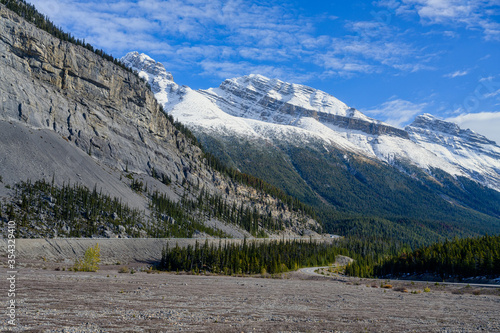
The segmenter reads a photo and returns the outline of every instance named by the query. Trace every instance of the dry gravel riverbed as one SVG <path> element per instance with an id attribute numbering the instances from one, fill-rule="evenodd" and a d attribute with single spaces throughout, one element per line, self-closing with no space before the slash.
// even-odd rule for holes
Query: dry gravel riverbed
<path id="1" fill-rule="evenodd" d="M 268 278 L 180 275 L 168 273 L 149 274 L 145 272 L 129 273 L 118 273 L 118 266 L 105 266 L 97 273 L 58 271 L 53 268 L 26 267 L 20 270 L 17 277 L 17 325 L 12 331 L 35 332 L 165 332 L 170 331 L 207 332 L 477 332 L 500 332 L 500 291 L 468 293 L 442 286 L 431 285 L 431 291 L 412 295 L 411 290 L 423 290 L 424 284 L 407 285 L 408 293 L 395 290 L 397 285 L 390 289 L 379 288 L 376 281 L 342 278 L 327 278 L 310 276 L 299 272 L 291 273 L 283 279 Z M 0 323 L 0 331 L 9 330 L 5 315 Z M 6 283 L 2 283 L 1 298 L 7 300 Z M 6 275 L 7 269 L 1 268 L 2 276 Z"/>

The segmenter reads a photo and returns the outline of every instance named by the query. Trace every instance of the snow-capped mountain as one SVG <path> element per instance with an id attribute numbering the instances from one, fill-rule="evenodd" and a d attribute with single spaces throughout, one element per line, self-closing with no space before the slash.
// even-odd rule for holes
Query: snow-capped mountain
<path id="1" fill-rule="evenodd" d="M 286 125 L 294 125 L 306 113 L 312 110 L 327 114 L 354 118 L 369 121 L 374 121 L 348 106 L 334 97 L 323 92 L 301 85 L 288 83 L 275 79 L 269 79 L 263 76 L 254 74 L 243 77 L 225 80 L 219 87 L 199 91 L 226 112 L 234 116 Z"/>
<path id="2" fill-rule="evenodd" d="M 353 153 L 368 159 L 381 161 L 393 165 L 403 162 L 416 166 L 432 176 L 432 169 L 440 169 L 451 175 L 467 177 L 500 192 L 500 147 L 494 142 L 470 130 L 462 130 L 455 124 L 443 121 L 427 114 L 417 117 L 414 122 L 403 130 L 371 118 L 326 93 L 306 86 L 288 83 L 258 75 L 251 75 L 225 80 L 219 87 L 196 91 L 184 86 L 178 86 L 163 66 L 144 54 L 133 52 L 126 55 L 122 60 L 127 65 L 138 71 L 140 76 L 148 80 L 157 98 L 168 113 L 192 129 L 194 133 L 222 138 L 243 138 L 247 140 L 262 140 L 271 145 L 284 144 L 306 147 L 321 147 L 327 151 L 336 149 Z"/>
<path id="3" fill-rule="evenodd" d="M 164 105 L 169 102 L 169 97 L 172 93 L 172 89 L 179 89 L 179 86 L 173 81 L 173 77 L 170 73 L 166 71 L 164 66 L 160 63 L 158 63 L 148 56 L 144 54 L 140 54 L 136 52 L 129 53 L 121 59 L 126 65 L 134 70 L 138 71 L 140 77 L 146 79 L 150 85 L 152 90 L 155 94 L 156 98 L 160 104 Z"/>

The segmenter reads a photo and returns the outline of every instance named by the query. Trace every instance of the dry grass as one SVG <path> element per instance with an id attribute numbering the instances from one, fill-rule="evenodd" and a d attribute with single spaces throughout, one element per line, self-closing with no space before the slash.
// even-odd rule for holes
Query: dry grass
<path id="1" fill-rule="evenodd" d="M 118 273 L 129 273 L 130 271 L 128 267 L 126 266 L 121 267 L 118 271 Z"/>

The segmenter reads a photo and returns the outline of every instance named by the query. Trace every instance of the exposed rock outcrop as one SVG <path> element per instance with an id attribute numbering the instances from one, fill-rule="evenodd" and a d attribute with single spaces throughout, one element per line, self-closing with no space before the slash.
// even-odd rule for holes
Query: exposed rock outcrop
<path id="1" fill-rule="evenodd" d="M 0 97 L 2 102 L 0 106 L 0 119 L 24 123 L 35 128 L 51 129 L 73 142 L 76 146 L 110 166 L 148 174 L 152 167 L 174 179 L 182 179 L 184 167 L 194 170 L 201 152 L 197 147 L 187 144 L 186 138 L 177 131 L 165 117 L 151 92 L 137 76 L 101 58 L 89 50 L 60 40 L 22 20 L 1 6 L 0 47 L 2 55 L 0 59 Z M 177 150 L 185 151 L 180 155 Z"/>
<path id="2" fill-rule="evenodd" d="M 85 48 L 60 40 L 30 24 L 0 4 L 0 121 L 9 122 L 34 129 L 49 130 L 59 134 L 70 146 L 80 149 L 89 155 L 97 162 L 105 165 L 110 173 L 126 171 L 141 174 L 146 178 L 155 172 L 171 179 L 177 193 L 186 191 L 192 196 L 196 196 L 199 189 L 222 195 L 231 203 L 240 203 L 288 220 L 300 230 L 303 221 L 309 221 L 309 226 L 316 227 L 318 222 L 285 208 L 278 208 L 279 200 L 263 193 L 234 182 L 210 168 L 204 163 L 202 150 L 175 127 L 168 119 L 145 81 L 132 72 L 124 69 Z M 92 188 L 99 180 L 94 178 L 87 186 Z"/>

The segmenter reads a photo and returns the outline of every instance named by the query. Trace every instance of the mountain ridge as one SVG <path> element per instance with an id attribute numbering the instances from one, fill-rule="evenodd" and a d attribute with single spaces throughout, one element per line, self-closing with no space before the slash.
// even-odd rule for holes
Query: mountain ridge
<path id="1" fill-rule="evenodd" d="M 371 236 L 381 232 L 398 238 L 387 228 L 418 236 L 412 238 L 439 240 L 443 235 L 470 235 L 500 231 L 500 161 L 495 157 L 500 149 L 495 143 L 467 130 L 458 130 L 462 137 L 452 136 L 455 125 L 446 127 L 451 134 L 440 133 L 443 142 L 427 142 L 423 136 L 428 130 L 420 127 L 418 121 L 405 129 L 399 129 L 359 114 L 340 101 L 336 104 L 341 111 L 321 112 L 320 108 L 304 112 L 304 106 L 311 101 L 310 96 L 322 94 L 311 88 L 266 78 L 260 75 L 251 75 L 243 77 L 225 80 L 220 87 L 196 91 L 169 80 L 164 80 L 167 89 L 152 91 L 165 101 L 164 108 L 167 113 L 187 126 L 207 150 L 228 164 L 245 172 L 259 177 L 316 208 L 331 233 Z M 325 121 L 321 115 L 342 117 L 347 124 Z M 145 77 L 144 67 L 132 68 Z M 126 58 L 140 55 L 136 53 L 121 59 L 127 64 Z M 387 130 L 377 130 L 377 126 L 386 126 Z M 152 86 L 153 74 L 147 77 Z M 308 92 L 297 97 L 297 91 Z M 413 224 L 421 226 L 420 230 L 414 228 Z"/>
<path id="2" fill-rule="evenodd" d="M 280 80 L 266 78 L 261 75 L 251 75 L 225 80 L 219 87 L 196 91 L 184 86 L 177 86 L 170 73 L 168 89 L 152 88 L 160 102 L 164 101 L 165 110 L 181 121 L 187 123 L 198 132 L 207 131 L 218 132 L 218 135 L 240 135 L 272 141 L 271 131 L 280 132 L 271 124 L 280 125 L 281 134 L 296 142 L 295 137 L 320 139 L 331 145 L 357 152 L 369 158 L 375 158 L 391 164 L 395 157 L 406 160 L 428 171 L 434 168 L 442 169 L 451 174 L 470 178 L 494 189 L 500 192 L 500 163 L 497 158 L 500 154 L 500 147 L 493 141 L 468 129 L 460 129 L 457 125 L 423 115 L 419 117 L 404 129 L 399 129 L 364 115 L 357 110 L 349 107 L 331 95 L 306 86 L 287 83 Z M 455 155 L 449 158 L 442 152 L 422 143 L 430 125 L 434 126 L 436 132 L 444 129 L 449 136 L 458 135 L 464 148 L 474 150 L 474 155 L 455 154 L 456 149 L 450 152 Z M 147 75 L 143 68 L 137 66 L 140 62 L 131 62 L 139 53 L 130 53 L 121 60 L 143 75 Z M 167 73 L 162 64 L 156 63 L 156 67 L 161 67 Z M 409 152 L 416 152 L 414 158 Z M 322 96 L 315 100 L 313 96 Z M 478 172 L 473 168 L 479 168 Z"/>

